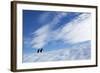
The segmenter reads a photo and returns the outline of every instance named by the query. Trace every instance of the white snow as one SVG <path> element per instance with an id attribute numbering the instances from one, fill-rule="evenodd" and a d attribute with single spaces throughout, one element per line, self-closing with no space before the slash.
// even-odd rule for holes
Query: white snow
<path id="1" fill-rule="evenodd" d="M 77 60 L 90 59 L 91 58 L 91 54 L 90 50 L 91 52 L 91 47 L 89 46 L 91 46 L 90 42 L 86 42 L 84 43 L 76 44 L 74 45 L 70 48 L 59 49 L 57 50 L 49 51 L 41 53 L 37 53 L 27 54 L 23 56 L 23 63 L 26 62 L 42 62 L 53 61 L 57 61 L 72 60 Z"/>

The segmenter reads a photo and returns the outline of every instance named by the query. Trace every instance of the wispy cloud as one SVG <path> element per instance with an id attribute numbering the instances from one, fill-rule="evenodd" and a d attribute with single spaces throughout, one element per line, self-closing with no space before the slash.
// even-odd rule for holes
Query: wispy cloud
<path id="1" fill-rule="evenodd" d="M 48 24 L 46 24 L 37 30 L 35 31 L 37 32 L 33 32 L 33 35 L 36 37 L 33 37 L 31 43 L 33 48 L 41 48 L 45 45 L 50 41 L 51 41 L 52 37 L 52 33 L 51 35 L 52 31 L 53 30 L 51 30 L 53 26 L 59 22 L 61 18 L 62 18 L 67 15 L 67 13 L 63 13 L 63 12 L 59 14 L 57 12 L 57 14 L 52 21 L 53 22 L 51 22 Z M 48 17 L 46 16 L 50 13 L 45 14 L 47 15 L 42 17 L 44 18 L 43 19 L 46 17 Z"/>
<path id="2" fill-rule="evenodd" d="M 51 13 L 52 12 L 48 12 L 41 14 L 39 19 L 39 23 L 41 23 L 45 22 L 47 18 L 48 18 Z"/>
<path id="3" fill-rule="evenodd" d="M 59 20 L 66 16 L 67 16 L 68 13 L 62 12 L 56 12 L 52 15 L 52 13 L 53 12 L 47 12 L 45 13 L 40 15 L 39 22 L 41 23 L 46 22 L 49 17 L 50 17 L 51 15 L 55 18 L 52 18 L 49 22 L 48 20 L 49 25 L 53 26 L 59 22 L 61 22 Z"/>
<path id="4" fill-rule="evenodd" d="M 49 25 L 46 25 L 42 27 L 35 32 L 34 33 L 33 35 L 35 35 L 34 39 L 33 37 L 31 43 L 33 48 L 40 48 L 44 46 L 47 42 L 48 41 L 47 38 L 48 40 L 49 30 Z"/>
<path id="5" fill-rule="evenodd" d="M 84 41 L 91 40 L 91 23 L 92 25 L 91 20 L 91 15 L 89 14 L 83 14 L 79 16 L 71 22 L 64 26 L 62 30 L 61 29 L 61 34 L 64 34 L 62 37 L 63 40 L 65 40 L 65 42 L 74 43 L 83 42 Z"/>
<path id="6" fill-rule="evenodd" d="M 88 13 L 84 13 L 80 15 L 68 23 L 66 23 L 63 27 L 59 28 L 54 31 L 55 30 L 52 30 L 53 27 L 57 27 L 54 25 L 57 24 L 60 22 L 61 18 L 62 18 L 68 14 L 66 13 L 59 13 L 61 14 L 57 14 L 52 21 L 53 22 L 51 22 L 48 24 L 46 24 L 37 30 L 33 33 L 34 37 L 32 39 L 31 43 L 33 48 L 40 48 L 44 47 L 47 43 L 53 40 L 61 40 L 65 42 L 66 43 L 72 43 L 70 44 L 75 43 L 82 42 L 84 41 L 91 40 L 91 17 L 89 16 L 92 16 Z"/>
<path id="7" fill-rule="evenodd" d="M 51 23 L 52 24 L 57 24 L 60 20 L 62 18 L 66 16 L 67 16 L 68 13 L 63 12 L 59 13 L 61 12 L 57 13 L 57 15 L 56 15 Z"/>

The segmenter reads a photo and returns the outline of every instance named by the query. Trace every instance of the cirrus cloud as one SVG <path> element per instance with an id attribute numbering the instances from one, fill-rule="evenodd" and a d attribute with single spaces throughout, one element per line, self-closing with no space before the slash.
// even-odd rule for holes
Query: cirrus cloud
<path id="1" fill-rule="evenodd" d="M 41 48 L 45 46 L 48 42 L 55 40 L 55 41 L 57 40 L 61 40 L 65 43 L 71 43 L 69 44 L 77 43 L 89 40 L 91 40 L 91 23 L 92 25 L 91 20 L 91 14 L 89 13 L 84 13 L 78 16 L 72 20 L 68 23 L 65 23 L 63 27 L 59 27 L 58 29 L 54 30 L 51 29 L 57 25 L 55 24 L 58 24 L 62 18 L 66 16 L 68 14 L 66 13 L 61 13 L 57 15 L 56 15 L 52 21 L 53 22 L 51 22 L 48 24 L 46 24 L 38 29 L 34 32 L 33 32 L 32 36 L 33 35 L 32 41 L 31 42 L 32 48 Z"/>

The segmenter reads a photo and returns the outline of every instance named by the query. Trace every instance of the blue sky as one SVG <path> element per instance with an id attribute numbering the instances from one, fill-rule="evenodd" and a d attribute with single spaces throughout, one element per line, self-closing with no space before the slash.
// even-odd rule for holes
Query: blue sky
<path id="1" fill-rule="evenodd" d="M 46 24 L 52 22 L 53 19 L 54 18 L 54 16 L 57 16 L 57 14 L 60 14 L 61 12 L 54 12 L 54 11 L 33 11 L 33 10 L 23 10 L 23 24 L 25 25 L 23 26 L 24 36 L 27 37 L 33 32 L 42 26 Z M 59 26 L 63 25 L 64 23 L 66 23 L 70 21 L 77 16 L 80 15 L 81 13 L 78 13 L 77 12 L 75 13 L 75 12 L 68 12 L 68 15 L 65 16 L 66 17 L 61 19 L 61 22 L 59 22 L 59 25 L 56 26 L 57 29 Z M 45 21 L 42 22 L 41 23 L 39 21 L 41 21 L 39 20 L 42 15 L 44 15 L 45 13 L 49 13 L 48 16 L 45 18 Z M 60 24 L 62 24 L 60 25 Z M 29 29 L 27 30 L 27 29 Z"/>
<path id="2" fill-rule="evenodd" d="M 86 41 L 91 39 L 88 38 L 88 34 L 89 33 L 91 32 L 90 31 L 87 33 L 83 34 L 86 35 L 87 35 L 87 37 L 85 36 L 81 39 L 81 37 L 78 38 L 80 39 L 74 38 L 74 37 L 81 35 L 80 33 L 84 32 L 86 29 L 81 32 L 78 33 L 80 34 L 73 34 L 74 32 L 75 31 L 71 29 L 74 28 L 76 32 L 77 32 L 76 28 L 77 30 L 76 24 L 78 27 L 79 28 L 83 28 L 79 26 L 81 25 L 78 25 L 80 23 L 90 16 L 90 13 L 71 12 L 67 12 L 53 11 L 43 11 L 27 10 L 23 10 L 23 43 L 24 41 L 23 48 L 23 53 L 28 54 L 26 53 L 30 53 L 37 52 L 35 51 L 39 48 L 44 48 L 45 53 L 46 51 L 59 49 L 66 48 L 70 48 L 74 42 L 75 43 Z M 86 26 L 85 26 L 82 24 L 84 27 L 88 27 Z M 75 41 L 79 40 L 78 41 L 78 42 Z"/>

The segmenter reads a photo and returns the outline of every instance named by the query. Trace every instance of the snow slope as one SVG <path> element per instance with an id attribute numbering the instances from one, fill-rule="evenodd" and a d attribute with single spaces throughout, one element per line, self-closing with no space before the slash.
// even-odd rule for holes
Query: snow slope
<path id="1" fill-rule="evenodd" d="M 45 52 L 41 53 L 37 53 L 29 54 L 23 56 L 23 63 L 26 62 L 39 62 L 54 61 L 58 61 L 71 60 L 75 60 L 90 59 L 91 57 L 91 42 L 89 41 L 87 41 L 85 42 L 72 45 L 72 47 L 71 48 L 67 48 L 55 50 Z"/>

